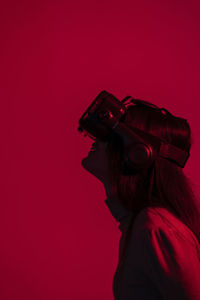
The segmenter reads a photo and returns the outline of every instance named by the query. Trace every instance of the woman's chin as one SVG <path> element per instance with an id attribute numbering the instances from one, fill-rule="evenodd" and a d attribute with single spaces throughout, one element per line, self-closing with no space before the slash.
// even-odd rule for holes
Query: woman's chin
<path id="1" fill-rule="evenodd" d="M 89 155 L 88 156 L 82 159 L 81 162 L 82 167 L 93 175 L 101 181 L 103 180 L 103 176 L 98 171 L 95 167 L 94 165 L 95 163 L 94 161 L 90 160 Z"/>
<path id="2" fill-rule="evenodd" d="M 88 156 L 83 158 L 81 161 L 81 163 L 82 167 L 88 171 L 93 173 L 94 171 L 94 162 L 91 161 L 89 157 L 90 155 L 89 153 Z"/>

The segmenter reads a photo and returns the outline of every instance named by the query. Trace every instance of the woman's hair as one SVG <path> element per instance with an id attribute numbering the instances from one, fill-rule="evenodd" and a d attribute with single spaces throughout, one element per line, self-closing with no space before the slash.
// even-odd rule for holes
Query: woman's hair
<path id="1" fill-rule="evenodd" d="M 113 134 L 111 139 L 106 149 L 109 160 L 110 169 L 110 177 L 113 191 L 115 192 L 121 204 L 128 209 L 132 211 L 134 217 L 144 208 L 150 206 L 161 206 L 166 208 L 182 221 L 193 232 L 200 243 L 200 214 L 198 206 L 197 197 L 192 189 L 193 184 L 190 180 L 184 173 L 182 168 L 166 159 L 158 157 L 150 168 L 136 171 L 131 175 L 125 175 L 122 171 L 121 165 L 123 153 L 123 143 L 121 139 L 117 134 Z M 128 106 L 127 113 L 123 121 L 131 128 L 132 126 L 151 134 L 164 139 L 168 142 L 190 153 L 192 141 L 191 136 L 191 130 L 187 120 L 171 115 L 165 114 L 155 109 L 138 105 Z"/>

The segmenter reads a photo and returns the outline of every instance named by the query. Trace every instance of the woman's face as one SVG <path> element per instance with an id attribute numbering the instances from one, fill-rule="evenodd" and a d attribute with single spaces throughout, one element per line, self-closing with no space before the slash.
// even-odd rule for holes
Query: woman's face
<path id="1" fill-rule="evenodd" d="M 85 169 L 91 173 L 101 181 L 104 182 L 107 180 L 108 176 L 108 160 L 106 152 L 106 147 L 108 143 L 109 142 L 103 142 L 97 139 L 96 139 L 94 143 L 91 145 L 95 147 L 95 150 L 91 150 L 88 154 L 88 156 L 82 159 L 81 164 L 84 168 Z"/>

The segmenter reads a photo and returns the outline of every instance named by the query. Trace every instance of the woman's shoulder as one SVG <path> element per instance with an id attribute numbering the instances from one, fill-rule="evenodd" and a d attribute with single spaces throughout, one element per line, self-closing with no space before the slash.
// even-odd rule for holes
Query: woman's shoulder
<path id="1" fill-rule="evenodd" d="M 188 241 L 194 245 L 194 242 L 196 245 L 197 241 L 196 238 L 192 231 L 174 214 L 168 209 L 164 207 L 160 206 L 149 206 L 144 208 L 143 208 L 137 216 L 134 222 L 133 227 L 133 231 L 136 235 L 140 234 L 141 231 L 146 231 L 153 232 L 151 231 L 161 230 L 169 234 L 169 232 L 177 237 L 177 238 L 182 239 Z"/>

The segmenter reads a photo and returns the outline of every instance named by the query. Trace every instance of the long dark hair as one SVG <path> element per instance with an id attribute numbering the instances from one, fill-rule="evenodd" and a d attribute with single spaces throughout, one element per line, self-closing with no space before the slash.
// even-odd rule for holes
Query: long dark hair
<path id="1" fill-rule="evenodd" d="M 137 171 L 131 175 L 124 175 L 121 169 L 121 164 L 123 149 L 123 143 L 121 139 L 118 135 L 113 134 L 112 138 L 108 144 L 106 150 L 109 158 L 111 183 L 113 190 L 118 196 L 118 200 L 123 206 L 132 211 L 135 218 L 142 209 L 149 206 L 161 206 L 166 208 L 185 224 L 194 234 L 200 244 L 200 213 L 198 205 L 198 199 L 193 189 L 193 182 L 184 172 L 182 168 L 164 158 L 158 157 L 153 165 L 149 168 L 141 171 Z M 186 151 L 190 151 L 192 142 L 191 130 L 187 120 L 182 118 L 169 115 L 151 108 L 142 107 L 137 105 L 127 107 L 127 112 L 124 121 L 129 127 L 133 126 L 158 137 L 164 138 L 168 142 Z"/>

